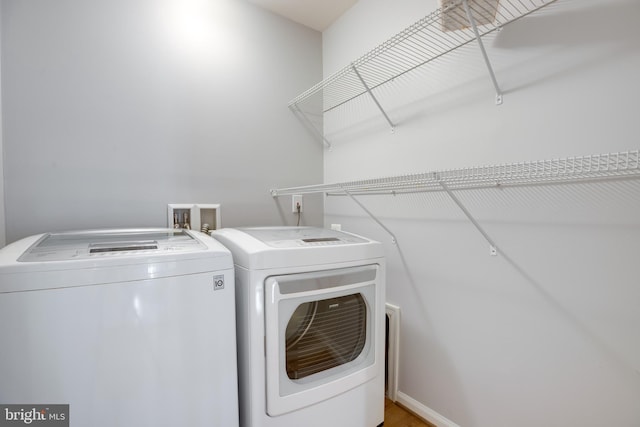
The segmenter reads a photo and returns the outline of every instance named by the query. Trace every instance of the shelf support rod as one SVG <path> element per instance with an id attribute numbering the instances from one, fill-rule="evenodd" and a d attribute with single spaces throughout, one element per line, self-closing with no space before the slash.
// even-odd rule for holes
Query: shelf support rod
<path id="1" fill-rule="evenodd" d="M 311 129 L 322 141 L 325 144 L 326 148 L 331 149 L 332 147 L 331 143 L 326 139 L 321 131 L 316 128 L 316 127 L 302 110 L 298 106 L 297 104 L 294 104 L 295 111 L 297 112 L 296 116 L 300 117 L 307 127 Z"/>
<path id="2" fill-rule="evenodd" d="M 502 93 L 499 86 L 494 73 L 491 63 L 487 54 L 476 24 L 475 20 L 472 15 L 471 10 L 468 3 L 468 0 L 463 0 L 463 3 L 467 16 L 472 28 L 487 67 L 493 84 L 496 92 L 496 104 L 501 105 L 503 100 L 502 99 Z"/>
<path id="3" fill-rule="evenodd" d="M 394 123 L 390 119 L 373 93 L 353 63 L 351 67 L 363 85 L 365 89 L 370 96 L 373 100 L 389 124 L 391 128 L 391 132 L 394 132 L 395 128 Z"/>
<path id="4" fill-rule="evenodd" d="M 461 210 L 469 220 L 488 242 L 490 247 L 490 254 L 493 256 L 497 255 L 497 246 L 488 234 L 484 230 L 471 214 L 461 202 L 453 193 L 445 183 L 444 181 L 440 180 L 439 183 L 444 190 L 448 195 Z"/>
<path id="5" fill-rule="evenodd" d="M 397 239 L 393 232 L 388 228 L 371 212 L 346 189 L 342 188 L 342 191 L 352 199 L 364 212 L 382 228 L 390 235 L 393 244 L 397 244 Z"/>

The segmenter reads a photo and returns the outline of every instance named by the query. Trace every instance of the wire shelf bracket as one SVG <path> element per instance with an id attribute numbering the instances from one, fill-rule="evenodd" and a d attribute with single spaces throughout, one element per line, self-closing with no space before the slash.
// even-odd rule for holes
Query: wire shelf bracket
<path id="1" fill-rule="evenodd" d="M 397 240 L 395 234 L 387 227 L 369 210 L 346 189 L 344 191 L 346 195 L 350 197 L 367 215 L 390 235 L 393 244 L 397 244 Z"/>
<path id="2" fill-rule="evenodd" d="M 372 99 L 384 117 L 389 124 L 391 128 L 392 134 L 395 130 L 395 126 L 373 93 L 365 81 L 362 77 L 357 68 L 352 64 L 352 68 L 355 73 L 365 89 Z"/>
<path id="3" fill-rule="evenodd" d="M 471 214 L 468 210 L 462 203 L 453 193 L 444 182 L 441 181 L 440 184 L 443 189 L 454 202 L 460 209 L 469 220 L 472 224 L 482 235 L 487 241 L 489 243 L 490 255 L 495 256 L 497 255 L 497 246 L 493 240 L 477 221 Z"/>
<path id="4" fill-rule="evenodd" d="M 494 72 L 489 58 L 483 43 L 479 32 L 477 26 L 476 22 L 469 6 L 468 0 L 463 0 L 464 9 L 468 20 L 472 28 L 477 42 L 487 68 L 494 87 L 496 92 L 496 105 L 501 105 L 503 101 L 503 97 Z"/>

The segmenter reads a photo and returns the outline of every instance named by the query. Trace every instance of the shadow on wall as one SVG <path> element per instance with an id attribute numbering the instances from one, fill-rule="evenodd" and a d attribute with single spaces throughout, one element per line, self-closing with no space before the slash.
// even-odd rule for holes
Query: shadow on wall
<path id="1" fill-rule="evenodd" d="M 595 67 L 624 55 L 631 49 L 637 49 L 640 38 L 640 29 L 637 25 L 637 18 L 640 14 L 640 2 L 633 0 L 617 2 L 613 6 L 605 2 L 594 3 L 591 7 L 585 8 L 584 1 L 563 0 L 549 6 L 549 10 L 529 16 L 507 26 L 497 34 L 491 46 L 492 50 L 497 53 L 544 47 L 550 50 L 544 54 L 546 58 L 551 54 L 558 56 L 553 68 L 541 69 L 537 55 L 523 63 L 512 65 L 498 72 L 503 73 L 513 73 L 517 75 L 526 75 L 527 67 L 537 71 L 511 87 L 504 87 L 502 93 L 506 94 L 532 87 L 552 78 L 570 75 Z M 574 53 L 587 48 L 592 54 L 576 59 Z M 573 57 L 571 62 L 564 62 L 563 57 Z"/>
<path id="2" fill-rule="evenodd" d="M 502 250 L 501 255 L 514 270 L 543 298 L 545 302 L 557 312 L 575 331 L 592 344 L 592 347 L 602 354 L 606 360 L 610 361 L 610 366 L 619 373 L 621 378 L 625 378 L 636 379 L 631 384 L 635 384 L 635 388 L 640 392 L 640 378 L 636 377 L 639 372 L 630 362 L 596 334 L 576 315 L 572 311 L 568 309 L 544 286 L 539 282 L 516 261 L 507 253 Z"/>
<path id="3" fill-rule="evenodd" d="M 391 197 L 377 196 L 360 197 L 360 201 L 397 235 L 398 245 L 391 245 L 389 236 L 345 198 L 330 198 L 326 212 L 327 222 L 341 222 L 344 229 L 384 241 L 388 262 L 388 295 L 391 303 L 400 305 L 403 311 L 401 338 L 402 351 L 413 353 L 401 355 L 400 390 L 461 425 L 488 425 L 487 420 L 527 419 L 530 425 L 550 410 L 561 420 L 589 420 L 585 425 L 595 425 L 610 416 L 615 425 L 636 425 L 628 422 L 640 419 L 636 401 L 640 394 L 640 346 L 636 326 L 640 321 L 637 306 L 640 290 L 637 286 L 637 240 L 640 235 L 640 179 L 543 186 L 459 191 L 458 196 L 499 247 L 498 257 L 489 257 L 485 240 L 441 193 L 425 193 Z M 499 410 L 507 401 L 513 408 L 503 411 Z M 537 401 L 535 408 L 522 402 Z M 569 398 L 566 391 L 575 390 Z"/>
<path id="4" fill-rule="evenodd" d="M 591 1 L 591 6 L 585 6 L 586 0 L 561 0 L 536 13 L 505 26 L 498 34 L 492 46 L 498 49 L 516 50 L 530 47 L 551 46 L 561 45 L 567 48 L 575 49 L 581 46 L 592 47 L 596 45 L 623 45 L 627 47 L 637 45 L 640 34 L 640 29 L 637 24 L 637 19 L 640 14 L 640 3 L 635 0 L 630 0 L 611 2 Z"/>
<path id="5" fill-rule="evenodd" d="M 626 55 L 629 51 L 639 49 L 640 29 L 636 22 L 640 12 L 640 2 L 633 0 L 594 3 L 586 8 L 583 0 L 562 0 L 548 6 L 543 10 L 522 18 L 483 38 L 502 93 L 506 95 L 540 85 L 544 82 L 580 73 Z M 392 82 L 375 89 L 375 94 L 398 129 L 412 122 L 426 120 L 433 122 L 435 117 L 450 114 L 473 100 L 483 100 L 492 98 L 487 71 L 479 56 L 477 45 L 472 43 L 396 79 Z M 361 96 L 331 113 L 329 121 L 325 119 L 325 137 L 333 144 L 388 133 L 389 126 L 368 96 Z M 589 55 L 575 55 L 589 48 Z M 530 52 L 525 57 L 522 52 Z"/>
<path id="6" fill-rule="evenodd" d="M 424 367 L 419 371 L 410 370 L 404 372 L 405 379 L 399 386 L 399 391 L 404 393 L 413 398 L 422 393 L 414 388 L 414 381 L 419 383 L 431 381 L 441 383 L 446 382 L 447 388 L 431 389 L 431 393 L 437 394 L 438 398 L 450 402 L 455 409 L 455 413 L 440 409 L 439 411 L 429 406 L 431 398 L 426 396 L 422 403 L 435 412 L 450 419 L 455 418 L 456 423 L 463 425 L 471 425 L 472 418 L 469 412 L 470 405 L 467 404 L 464 387 L 459 379 L 460 375 L 453 363 L 446 346 L 430 318 L 430 309 L 425 300 L 430 297 L 427 289 L 419 287 L 414 275 L 413 270 L 407 261 L 403 251 L 401 242 L 396 242 L 393 246 L 394 251 L 387 251 L 388 265 L 399 265 L 393 258 L 397 257 L 401 270 L 388 273 L 389 279 L 387 286 L 396 286 L 406 283 L 411 287 L 412 303 L 417 310 L 411 316 L 404 310 L 401 327 L 401 348 L 405 346 L 405 353 L 400 355 L 413 359 L 407 363 L 414 366 L 417 364 Z M 419 337 L 428 337 L 427 342 L 423 344 L 423 354 L 402 344 L 407 340 L 419 339 Z M 419 361 L 424 358 L 428 358 L 431 362 L 427 365 Z M 414 354 L 405 354 L 412 351 Z M 404 308 L 408 307 L 403 303 Z"/>
<path id="7" fill-rule="evenodd" d="M 580 335 L 601 353 L 622 378 L 632 379 L 634 385 L 640 392 L 640 365 L 632 362 L 629 352 L 621 350 L 619 343 L 608 342 L 592 329 L 594 324 L 587 324 L 581 317 L 590 314 L 582 307 L 567 303 L 566 295 L 560 294 L 561 288 L 576 289 L 576 284 L 585 283 L 581 297 L 599 291 L 589 288 L 590 281 L 604 291 L 609 301 L 605 304 L 610 310 L 612 301 L 618 301 L 618 313 L 622 318 L 631 317 L 635 309 L 629 306 L 622 295 L 629 297 L 640 296 L 640 291 L 635 291 L 633 273 L 627 269 L 632 264 L 634 240 L 640 237 L 640 178 L 622 178 L 574 183 L 461 191 L 465 204 L 485 226 L 485 231 L 495 228 L 495 232 L 487 232 L 505 244 L 499 246 L 501 257 Z M 531 240 L 529 245 L 544 245 L 557 257 L 545 265 L 530 258 L 523 258 L 518 254 L 525 245 L 514 236 L 506 236 L 498 229 L 506 225 L 512 229 L 522 226 L 540 230 L 543 236 L 538 240 Z M 552 231 L 551 240 L 544 242 L 545 229 Z M 594 263 L 586 265 L 580 262 L 581 257 L 593 259 Z M 544 267 L 552 267 L 557 274 L 550 274 Z M 607 252 L 608 247 L 614 248 L 614 252 Z M 583 309 L 579 316 L 576 309 Z M 535 277 L 545 277 L 542 281 Z"/>

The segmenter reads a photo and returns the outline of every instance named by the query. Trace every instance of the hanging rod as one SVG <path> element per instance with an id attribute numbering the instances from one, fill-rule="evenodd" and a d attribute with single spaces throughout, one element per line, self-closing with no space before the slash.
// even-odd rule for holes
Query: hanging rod
<path id="1" fill-rule="evenodd" d="M 297 194 L 324 193 L 328 195 L 362 195 L 366 194 L 393 195 L 408 193 L 431 191 L 443 191 L 443 183 L 450 190 L 473 189 L 495 187 L 531 185 L 543 185 L 618 178 L 640 178 L 640 150 L 547 160 L 534 161 L 446 170 L 330 184 L 322 184 L 269 190 L 274 197 Z"/>
<path id="2" fill-rule="evenodd" d="M 475 0 L 467 2 L 470 12 L 477 24 L 476 33 L 470 24 L 463 0 L 451 0 L 444 6 L 421 19 L 359 58 L 355 61 L 299 95 L 289 102 L 289 107 L 297 106 L 299 108 L 308 103 L 311 109 L 319 105 L 317 96 L 321 97 L 323 112 L 328 112 L 403 75 L 510 23 L 556 1 L 552 0 Z"/>

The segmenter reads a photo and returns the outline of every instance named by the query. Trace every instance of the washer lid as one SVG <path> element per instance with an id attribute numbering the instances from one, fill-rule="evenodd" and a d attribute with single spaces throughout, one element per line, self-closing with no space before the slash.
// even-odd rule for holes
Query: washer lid
<path id="1" fill-rule="evenodd" d="M 224 270 L 233 271 L 233 262 L 230 251 L 206 234 L 196 231 L 165 229 L 121 229 L 117 230 L 96 230 L 60 233 L 49 233 L 27 237 L 10 244 L 0 250 L 0 295 L 4 293 L 122 283 L 204 273 L 215 273 Z"/>
<path id="2" fill-rule="evenodd" d="M 35 262 L 89 259 L 107 256 L 112 257 L 124 257 L 143 254 L 158 254 L 176 251 L 184 252 L 201 251 L 207 247 L 191 235 L 179 229 L 156 229 L 152 230 L 134 229 L 132 230 L 105 230 L 58 233 L 49 233 L 44 235 L 32 245 L 18 258 L 18 262 Z"/>
<path id="3" fill-rule="evenodd" d="M 251 228 L 238 228 L 242 231 L 272 247 L 281 248 L 287 248 L 317 246 L 327 246 L 366 243 L 370 241 L 354 235 L 338 231 L 328 229 L 312 227 L 255 227 Z"/>

